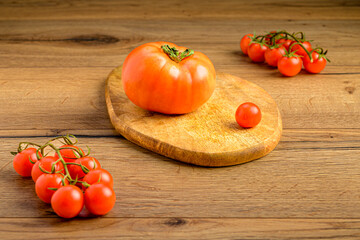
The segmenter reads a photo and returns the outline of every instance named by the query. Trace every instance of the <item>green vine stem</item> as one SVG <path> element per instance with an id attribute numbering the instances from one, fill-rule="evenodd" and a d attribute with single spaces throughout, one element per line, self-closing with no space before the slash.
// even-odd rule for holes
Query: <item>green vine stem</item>
<path id="1" fill-rule="evenodd" d="M 66 149 L 71 149 L 76 157 L 78 158 L 86 156 L 85 154 L 84 156 L 84 153 L 78 149 L 74 147 L 61 147 L 57 149 L 61 150 Z M 88 151 L 87 155 L 89 153 Z"/>
<path id="2" fill-rule="evenodd" d="M 63 165 L 65 171 L 65 175 L 64 178 L 69 178 L 67 179 L 72 180 L 69 172 L 67 168 L 67 165 L 61 154 L 59 149 L 54 146 L 54 145 L 50 143 L 46 143 L 48 144 L 45 144 L 38 149 L 36 153 L 38 154 L 39 149 L 40 150 L 42 151 L 44 148 L 48 146 L 52 148 L 57 154 L 59 158 L 59 159 L 52 164 L 52 170 L 55 169 L 55 165 L 60 161 Z"/>
<path id="3" fill-rule="evenodd" d="M 291 47 L 297 44 L 301 46 L 300 47 L 304 49 L 304 50 L 307 54 L 308 55 L 311 62 L 313 62 L 313 59 L 310 53 L 304 46 L 302 43 L 295 35 L 300 34 L 301 34 L 301 38 L 300 38 L 302 41 L 306 39 L 304 39 L 304 34 L 301 32 L 296 33 L 292 34 L 289 33 L 285 31 L 280 31 L 275 34 L 271 37 L 273 38 L 281 34 L 285 34 L 286 38 L 290 39 L 291 38 L 295 41 L 297 42 L 295 43 L 293 43 L 289 48 L 290 51 L 291 49 Z"/>
<path id="4" fill-rule="evenodd" d="M 41 145 L 35 143 L 29 142 L 20 142 L 18 148 L 16 152 L 15 151 L 13 152 L 9 152 L 13 155 L 15 155 L 21 152 L 26 149 L 31 145 L 32 146 L 41 147 Z M 21 145 L 25 145 L 24 147 Z M 41 152 L 42 154 L 44 153 L 42 152 Z"/>
<path id="5" fill-rule="evenodd" d="M 59 139 L 63 139 L 64 140 L 63 144 L 70 145 L 74 145 L 78 143 L 78 142 L 77 138 L 74 135 L 68 134 L 67 135 L 59 136 L 52 139 L 45 143 L 45 145 Z M 73 138 L 74 140 L 74 142 L 72 142 L 70 138 Z"/>
<path id="6" fill-rule="evenodd" d="M 161 48 L 164 52 L 165 53 L 169 56 L 170 59 L 178 63 L 182 61 L 183 59 L 188 57 L 194 54 L 194 51 L 191 49 L 186 49 L 186 50 L 182 52 L 178 52 L 180 51 L 174 47 L 171 48 L 169 45 L 162 45 Z"/>

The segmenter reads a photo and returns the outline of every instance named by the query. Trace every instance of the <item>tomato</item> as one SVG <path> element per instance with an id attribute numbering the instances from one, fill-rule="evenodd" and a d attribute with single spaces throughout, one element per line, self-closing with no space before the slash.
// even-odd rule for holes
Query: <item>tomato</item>
<path id="1" fill-rule="evenodd" d="M 264 55 L 265 59 L 265 60 L 270 66 L 277 67 L 278 60 L 286 53 L 284 47 L 281 46 L 281 47 L 270 49 L 270 48 L 266 50 Z"/>
<path id="2" fill-rule="evenodd" d="M 85 194 L 85 205 L 88 210 L 93 214 L 98 215 L 103 215 L 109 212 L 113 207 L 115 203 L 116 199 L 115 193 L 112 188 L 102 183 L 95 183 L 86 189 Z"/>
<path id="3" fill-rule="evenodd" d="M 51 198 L 55 192 L 54 190 L 47 189 L 50 188 L 59 188 L 63 186 L 62 184 L 62 180 L 63 176 L 60 174 L 56 173 L 54 174 L 42 174 L 37 180 L 35 184 L 35 188 L 37 196 L 43 201 L 46 203 L 50 203 L 51 202 Z M 65 184 L 68 184 L 68 181 L 66 179 L 64 180 Z"/>
<path id="4" fill-rule="evenodd" d="M 293 46 L 292 45 L 291 51 L 296 51 L 296 54 L 302 56 L 307 56 L 307 54 L 305 50 L 298 44 L 297 44 Z M 310 42 L 306 41 L 301 43 L 303 44 L 302 45 L 310 52 L 312 49 Z M 292 41 L 292 42 L 291 44 L 297 43 L 295 42 L 297 41 Z"/>
<path id="5" fill-rule="evenodd" d="M 247 34 L 241 39 L 240 43 L 240 47 L 242 51 L 245 55 L 248 55 L 248 50 L 251 40 L 250 36 L 251 37 L 253 37 L 253 34 Z"/>
<path id="6" fill-rule="evenodd" d="M 66 218 L 72 218 L 78 215 L 82 209 L 84 205 L 84 196 L 81 190 L 77 187 L 73 185 L 69 185 L 61 187 L 53 194 L 53 195 L 51 199 L 51 205 L 56 214 L 61 217 Z"/>
<path id="7" fill-rule="evenodd" d="M 278 62 L 278 68 L 280 72 L 281 73 L 286 76 L 294 76 L 298 74 L 301 70 L 302 66 L 302 61 L 300 57 L 294 57 L 296 56 L 291 57 L 287 57 L 285 56 L 281 58 L 280 59 Z"/>
<path id="8" fill-rule="evenodd" d="M 258 106 L 253 103 L 249 102 L 246 102 L 242 104 L 237 108 L 235 115 L 236 120 L 239 125 L 244 128 L 249 128 L 254 127 L 260 123 L 262 115 L 260 110 Z"/>
<path id="9" fill-rule="evenodd" d="M 84 151 L 80 148 L 74 145 L 64 145 L 62 146 L 61 146 L 59 151 L 65 162 L 75 162 L 75 160 L 79 157 L 77 152 L 76 155 L 74 152 L 77 150 L 68 149 L 68 147 L 70 147 L 74 148 L 78 150 L 82 153 L 84 154 Z M 58 154 L 56 152 L 54 156 L 58 158 Z M 63 148 L 65 149 L 60 149 Z"/>
<path id="10" fill-rule="evenodd" d="M 34 164 L 30 161 L 37 162 L 36 149 L 34 148 L 28 148 L 16 154 L 13 160 L 13 166 L 16 172 L 20 175 L 24 177 L 28 177 L 31 176 L 31 172 L 34 165 Z M 40 156 L 42 155 L 39 152 Z"/>
<path id="11" fill-rule="evenodd" d="M 319 52 L 318 54 L 315 50 L 312 54 L 313 62 L 311 62 L 307 54 L 304 58 L 303 63 L 306 71 L 312 73 L 318 73 L 322 71 L 325 68 L 327 61 L 324 56 L 319 58 Z"/>
<path id="12" fill-rule="evenodd" d="M 134 49 L 126 58 L 123 64 L 122 71 L 122 82 L 124 90 L 129 99 L 135 104 L 140 107 L 147 110 L 167 114 L 183 114 L 191 112 L 195 110 L 202 105 L 209 99 L 213 92 L 215 87 L 216 74 L 214 66 L 207 56 L 200 52 L 193 51 L 167 42 L 154 42 L 144 44 Z"/>
<path id="13" fill-rule="evenodd" d="M 36 182 L 39 176 L 43 174 L 45 173 L 41 171 L 39 167 L 40 167 L 44 170 L 51 172 L 53 163 L 58 160 L 58 158 L 51 156 L 46 156 L 35 163 L 32 169 L 31 175 L 34 182 Z M 64 172 L 64 167 L 62 163 L 60 162 L 59 162 L 55 164 L 55 172 L 65 173 Z"/>
<path id="14" fill-rule="evenodd" d="M 87 168 L 89 170 L 102 168 L 98 160 L 92 157 L 85 156 L 87 157 L 78 158 L 75 162 L 76 164 L 80 164 Z M 76 165 L 68 165 L 68 169 L 71 177 L 73 179 L 81 179 L 86 175 L 80 166 Z"/>
<path id="15" fill-rule="evenodd" d="M 265 57 L 264 56 L 265 52 L 268 48 L 268 47 L 262 44 L 258 43 L 251 43 L 248 50 L 248 54 L 251 60 L 255 62 L 263 62 L 265 61 Z"/>
<path id="16" fill-rule="evenodd" d="M 95 169 L 88 172 L 83 179 L 84 182 L 86 182 L 91 185 L 98 182 L 105 184 L 112 188 L 113 186 L 113 179 L 111 174 L 106 170 L 101 168 L 102 169 Z M 83 189 L 85 190 L 85 186 Z"/>
<path id="17" fill-rule="evenodd" d="M 289 39 L 285 39 L 284 38 L 277 40 L 277 42 L 275 43 L 280 44 L 287 50 L 288 50 L 292 42 L 293 41 Z"/>

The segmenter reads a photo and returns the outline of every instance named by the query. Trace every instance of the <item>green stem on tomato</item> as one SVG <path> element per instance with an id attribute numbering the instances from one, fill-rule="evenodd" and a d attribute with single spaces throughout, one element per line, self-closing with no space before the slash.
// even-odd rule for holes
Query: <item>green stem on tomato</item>
<path id="1" fill-rule="evenodd" d="M 182 61 L 183 59 L 188 57 L 194 54 L 194 51 L 191 49 L 186 49 L 185 51 L 181 52 L 180 52 L 174 47 L 171 48 L 169 45 L 164 45 L 160 47 L 164 52 L 165 53 L 169 56 L 170 59 L 178 63 Z"/>

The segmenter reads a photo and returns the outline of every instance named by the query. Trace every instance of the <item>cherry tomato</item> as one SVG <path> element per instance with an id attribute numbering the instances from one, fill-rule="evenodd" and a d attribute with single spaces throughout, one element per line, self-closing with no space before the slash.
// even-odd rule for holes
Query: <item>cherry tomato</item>
<path id="1" fill-rule="evenodd" d="M 292 47 L 291 51 L 296 51 L 296 54 L 302 56 L 304 56 L 304 58 L 307 54 L 305 50 L 298 44 L 297 44 L 293 46 Z M 301 43 L 303 44 L 303 46 L 310 52 L 312 49 L 310 42 L 306 41 Z M 296 41 L 292 41 L 291 45 L 292 44 L 297 42 Z"/>
<path id="2" fill-rule="evenodd" d="M 39 176 L 43 174 L 45 173 L 40 170 L 40 167 L 44 170 L 51 172 L 53 163 L 58 160 L 58 158 L 51 156 L 46 156 L 35 163 L 32 169 L 31 175 L 34 182 L 36 182 Z M 60 162 L 59 162 L 55 164 L 55 172 L 64 173 L 64 167 L 62 163 Z"/>
<path id="3" fill-rule="evenodd" d="M 89 170 L 102 168 L 98 160 L 92 157 L 85 156 L 87 157 L 78 158 L 75 162 L 76 164 L 80 164 L 87 168 Z M 76 165 L 68 165 L 68 169 L 71 177 L 73 179 L 81 179 L 86 175 L 80 166 Z"/>
<path id="4" fill-rule="evenodd" d="M 77 149 L 82 153 L 84 154 L 84 151 L 80 148 L 74 145 L 64 145 L 59 148 L 65 148 L 59 150 L 61 155 L 63 158 L 65 162 L 76 162 L 74 161 L 78 158 L 76 154 L 78 154 L 77 152 L 75 155 L 74 151 L 76 150 L 68 149 L 67 148 L 67 147 L 71 147 Z M 54 156 L 58 158 L 58 154 L 56 152 Z"/>
<path id="5" fill-rule="evenodd" d="M 312 73 L 319 73 L 325 68 L 327 61 L 324 57 L 320 57 L 319 59 L 319 55 L 318 53 L 314 51 L 312 54 L 313 62 L 311 62 L 307 54 L 304 58 L 303 63 L 306 71 Z"/>
<path id="6" fill-rule="evenodd" d="M 286 53 L 284 47 L 277 47 L 279 48 L 267 49 L 265 52 L 264 57 L 265 55 L 265 60 L 270 66 L 277 67 L 278 60 Z"/>
<path id="7" fill-rule="evenodd" d="M 248 55 L 248 51 L 249 45 L 251 41 L 251 38 L 249 37 L 253 37 L 253 34 L 247 34 L 241 39 L 240 43 L 240 47 L 242 51 L 245 55 Z"/>
<path id="8" fill-rule="evenodd" d="M 81 190 L 77 187 L 73 185 L 69 185 L 61 187 L 53 194 L 53 195 L 51 199 L 51 205 L 56 214 L 61 217 L 66 218 L 72 218 L 78 215 L 82 209 L 84 205 L 84 196 Z"/>
<path id="9" fill-rule="evenodd" d="M 35 188 L 37 195 L 40 199 L 46 203 L 50 203 L 51 202 L 51 198 L 55 192 L 54 190 L 47 189 L 50 188 L 59 188 L 63 186 L 62 184 L 62 180 L 63 176 L 60 174 L 56 173 L 54 174 L 44 174 L 40 175 L 35 184 Z M 65 184 L 68 184 L 68 181 L 66 179 L 64 180 Z"/>
<path id="10" fill-rule="evenodd" d="M 286 76 L 294 76 L 298 74 L 301 70 L 302 66 L 302 61 L 300 57 L 285 57 L 285 56 L 281 58 L 280 59 L 278 62 L 278 68 L 280 72 L 281 73 Z"/>
<path id="11" fill-rule="evenodd" d="M 122 80 L 123 88 L 126 94 L 131 101 L 138 106 L 146 110 L 168 114 L 182 114 L 192 112 L 205 103 L 211 96 L 215 88 L 216 74 L 214 66 L 207 56 L 200 52 L 194 51 L 166 42 L 154 42 L 144 44 L 134 49 L 126 58 L 123 64 L 122 71 Z"/>
<path id="12" fill-rule="evenodd" d="M 94 169 L 88 172 L 83 179 L 84 182 L 86 182 L 91 185 L 98 182 L 105 184 L 112 188 L 113 186 L 113 180 L 112 175 L 106 170 L 101 168 L 99 169 Z M 82 189 L 85 190 L 85 187 Z"/>
<path id="13" fill-rule="evenodd" d="M 265 57 L 264 56 L 265 52 L 268 48 L 268 47 L 262 44 L 256 43 L 251 43 L 248 50 L 248 54 L 250 58 L 253 62 L 263 62 L 265 61 Z"/>
<path id="14" fill-rule="evenodd" d="M 283 39 L 279 39 L 277 42 L 277 44 L 281 44 L 286 50 L 288 50 L 292 42 L 292 40 L 281 38 Z"/>
<path id="15" fill-rule="evenodd" d="M 85 194 L 85 205 L 88 210 L 93 214 L 98 215 L 103 215 L 109 212 L 113 207 L 115 203 L 116 199 L 115 193 L 112 188 L 102 183 L 95 183 L 86 189 Z"/>
<path id="16" fill-rule="evenodd" d="M 236 120 L 239 125 L 244 128 L 249 128 L 254 127 L 260 123 L 262 115 L 260 110 L 258 106 L 253 103 L 249 102 L 246 102 L 242 104 L 237 108 L 235 115 Z"/>
<path id="17" fill-rule="evenodd" d="M 31 172 L 34 165 L 35 164 L 31 163 L 32 160 L 34 163 L 35 162 L 37 162 L 36 149 L 34 148 L 28 148 L 16 154 L 13 160 L 13 166 L 16 172 L 20 175 L 24 177 L 28 177 L 31 176 Z M 31 161 L 30 160 L 29 159 L 30 157 Z"/>

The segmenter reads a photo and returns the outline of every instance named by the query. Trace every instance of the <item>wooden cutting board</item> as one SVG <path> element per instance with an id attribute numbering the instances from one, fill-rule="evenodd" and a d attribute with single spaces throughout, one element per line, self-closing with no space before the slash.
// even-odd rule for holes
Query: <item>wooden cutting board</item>
<path id="1" fill-rule="evenodd" d="M 260 87 L 246 80 L 224 73 L 217 73 L 216 88 L 210 100 L 194 112 L 182 115 L 167 115 L 146 111 L 133 104 L 127 97 L 122 87 L 121 76 L 121 65 L 110 73 L 106 83 L 106 102 L 110 118 L 113 125 L 118 132 L 133 143 L 160 154 L 184 162 L 204 166 L 228 166 L 248 162 L 266 155 L 274 149 L 279 141 L 282 131 L 282 121 L 277 105 L 270 95 Z M 235 120 L 235 111 L 242 102 L 252 102 L 259 106 L 262 112 L 262 119 L 257 127 L 249 129 L 242 129 Z"/>

